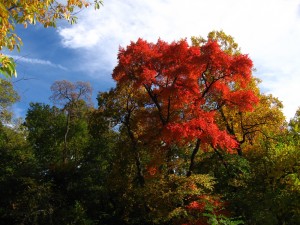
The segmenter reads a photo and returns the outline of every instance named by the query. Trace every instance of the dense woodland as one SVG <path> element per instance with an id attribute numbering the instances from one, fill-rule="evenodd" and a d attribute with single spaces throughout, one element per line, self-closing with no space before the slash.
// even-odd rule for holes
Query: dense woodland
<path id="1" fill-rule="evenodd" d="M 112 73 L 116 86 L 107 92 L 98 92 L 98 108 L 91 101 L 92 88 L 88 82 L 57 81 L 51 85 L 51 104 L 40 102 L 30 103 L 25 119 L 13 120 L 10 108 L 19 98 L 10 80 L 1 80 L 0 87 L 0 224 L 52 224 L 151 225 L 155 224 L 168 225 L 233 224 L 267 225 L 300 224 L 300 109 L 292 120 L 286 122 L 283 115 L 281 102 L 274 96 L 261 93 L 258 86 L 260 81 L 252 76 L 253 66 L 251 59 L 241 52 L 234 40 L 222 32 L 211 32 L 207 38 L 193 37 L 191 45 L 186 40 L 170 43 L 159 40 L 155 44 L 140 39 L 119 51 L 118 64 Z"/>

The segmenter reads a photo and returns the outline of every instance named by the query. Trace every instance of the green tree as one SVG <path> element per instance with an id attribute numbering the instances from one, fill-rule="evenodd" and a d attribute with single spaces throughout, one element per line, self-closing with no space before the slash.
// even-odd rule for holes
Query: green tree
<path id="1" fill-rule="evenodd" d="M 116 196 L 114 192 L 114 188 L 111 184 L 120 177 L 113 177 L 112 171 L 116 168 L 118 145 L 119 134 L 112 129 L 109 122 L 103 114 L 103 111 L 94 109 L 89 112 L 87 116 L 88 126 L 88 140 L 84 146 L 82 146 L 82 157 L 80 163 L 80 168 L 77 169 L 76 176 L 74 176 L 73 193 L 72 195 L 79 200 L 86 211 L 86 215 L 96 224 L 116 224 L 116 212 L 121 208 L 115 204 L 115 200 Z M 119 169 L 119 174 L 122 173 Z"/>
<path id="2" fill-rule="evenodd" d="M 300 221 L 300 207 L 299 203 L 300 199 L 300 191 L 299 162 L 300 158 L 299 149 L 299 145 L 289 141 L 288 133 L 282 133 L 282 141 L 273 142 L 269 142 L 266 140 L 262 143 L 260 151 L 257 152 L 248 157 L 250 164 L 250 176 L 246 179 L 243 180 L 244 185 L 240 186 L 237 192 L 228 193 L 228 197 L 232 198 L 231 201 L 236 213 L 243 215 L 247 224 L 298 224 Z"/>
<path id="3" fill-rule="evenodd" d="M 52 107 L 48 105 L 40 103 L 30 103 L 30 105 L 26 115 L 25 122 L 24 124 L 28 130 L 28 140 L 32 145 L 34 149 L 36 157 L 42 165 L 43 169 L 48 169 L 52 166 L 63 161 L 63 157 L 62 153 L 64 137 L 64 132 L 66 120 L 65 114 L 61 112 L 61 110 L 56 107 Z"/>
<path id="4" fill-rule="evenodd" d="M 51 221 L 52 211 L 51 196 L 52 196 L 50 183 L 42 179 L 40 168 L 30 144 L 26 139 L 26 133 L 22 127 L 13 126 L 15 128 L 6 127 L 0 124 L 0 162 L 1 166 L 0 171 L 0 223 L 8 225 L 17 224 L 42 224 L 46 221 Z"/>
<path id="5" fill-rule="evenodd" d="M 28 130 L 28 138 L 36 156 L 43 182 L 51 184 L 52 202 L 52 224 L 90 224 L 99 223 L 96 221 L 108 221 L 114 213 L 116 209 L 111 202 L 112 191 L 108 183 L 113 165 L 116 139 L 116 134 L 109 125 L 101 110 L 96 110 L 91 107 L 89 103 L 91 88 L 88 83 L 81 82 L 73 83 L 67 81 L 55 82 L 52 88 L 53 94 L 51 97 L 61 108 L 40 103 L 31 103 L 30 107 L 27 113 L 25 124 Z M 64 151 L 67 143 L 67 153 Z"/>
<path id="6" fill-rule="evenodd" d="M 293 137 L 294 141 L 300 143 L 300 107 L 299 107 L 296 112 L 293 118 L 289 121 L 289 125 L 290 131 Z"/>

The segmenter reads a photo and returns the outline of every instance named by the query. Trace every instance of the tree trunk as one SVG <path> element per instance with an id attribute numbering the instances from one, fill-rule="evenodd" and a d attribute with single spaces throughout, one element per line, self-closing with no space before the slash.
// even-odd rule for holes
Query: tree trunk
<path id="1" fill-rule="evenodd" d="M 66 164 L 68 160 L 67 161 L 68 154 L 68 150 L 67 141 L 68 135 L 70 128 L 70 115 L 68 111 L 67 113 L 67 118 L 66 127 L 66 131 L 64 137 L 64 143 L 63 158 L 63 163 Z"/>
<path id="2" fill-rule="evenodd" d="M 197 139 L 197 141 L 194 149 L 193 150 L 191 157 L 189 169 L 187 173 L 187 177 L 191 176 L 193 171 L 195 162 L 194 163 L 195 157 L 196 155 L 199 150 L 200 144 L 200 139 Z"/>

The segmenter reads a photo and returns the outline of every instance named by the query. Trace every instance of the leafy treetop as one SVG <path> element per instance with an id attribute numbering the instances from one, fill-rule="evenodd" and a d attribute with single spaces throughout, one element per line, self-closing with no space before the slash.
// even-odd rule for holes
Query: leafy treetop
<path id="1" fill-rule="evenodd" d="M 216 113 L 224 105 L 230 108 L 234 108 L 240 111 L 251 111 L 258 100 L 255 92 L 248 88 L 252 78 L 252 62 L 246 54 L 233 54 L 223 49 L 221 45 L 214 39 L 208 39 L 199 46 L 189 46 L 186 40 L 170 43 L 159 40 L 155 43 L 150 43 L 140 38 L 137 42 L 133 42 L 126 48 L 121 48 L 118 57 L 119 62 L 113 72 L 113 77 L 117 82 L 119 89 L 123 86 L 131 87 L 135 90 L 140 90 L 146 98 L 137 100 L 139 107 L 144 103 L 144 109 L 149 114 L 143 113 L 140 123 L 149 134 L 155 130 L 161 131 L 160 135 L 162 143 L 171 144 L 185 143 L 198 140 L 201 145 L 224 149 L 229 151 L 237 147 L 235 139 L 227 132 L 219 127 L 216 121 Z M 159 121 L 154 129 L 152 121 Z"/>

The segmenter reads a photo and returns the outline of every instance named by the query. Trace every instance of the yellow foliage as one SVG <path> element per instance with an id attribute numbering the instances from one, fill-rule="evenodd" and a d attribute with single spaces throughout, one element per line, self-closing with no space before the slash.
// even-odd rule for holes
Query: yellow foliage
<path id="1" fill-rule="evenodd" d="M 21 40 L 15 33 L 15 28 L 16 24 L 23 24 L 26 29 L 28 24 L 40 23 L 46 27 L 56 27 L 56 19 L 64 19 L 72 23 L 76 22 L 76 18 L 73 11 L 77 8 L 87 7 L 93 4 L 97 10 L 102 2 L 102 0 L 95 0 L 94 3 L 87 0 L 69 0 L 64 4 L 56 0 L 47 0 L 43 1 L 37 0 L 0 0 L 0 52 L 4 48 L 13 51 L 16 47 L 19 51 L 22 44 Z M 7 77 L 17 76 L 16 75 L 15 65 L 12 58 L 7 57 L 0 53 L 1 60 L 0 63 L 0 73 Z M 12 69 L 7 69 L 7 65 L 13 66 Z"/>
<path id="2" fill-rule="evenodd" d="M 229 35 L 227 35 L 224 31 L 220 30 L 222 31 L 213 31 L 209 32 L 208 37 L 207 35 L 207 40 L 206 39 L 200 36 L 198 37 L 195 36 L 191 37 L 192 45 L 195 46 L 200 46 L 208 40 L 213 40 L 217 41 L 224 51 L 231 55 L 240 54 L 240 49 L 237 43 L 235 42 L 233 37 Z"/>

